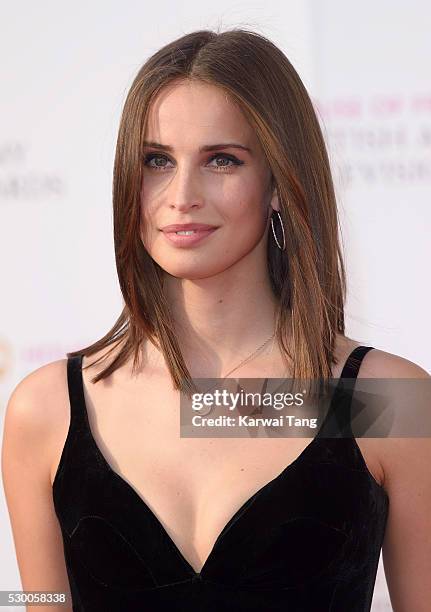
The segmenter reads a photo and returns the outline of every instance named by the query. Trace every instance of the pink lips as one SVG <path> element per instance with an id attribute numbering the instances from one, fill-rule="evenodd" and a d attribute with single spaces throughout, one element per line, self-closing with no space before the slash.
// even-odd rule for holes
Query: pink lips
<path id="1" fill-rule="evenodd" d="M 184 224 L 174 224 L 168 225 L 162 228 L 162 232 L 171 232 L 191 230 L 203 230 L 216 229 L 216 226 L 211 225 L 207 224 L 197 223 L 186 223 Z"/>
<path id="2" fill-rule="evenodd" d="M 173 231 L 163 231 L 164 236 L 174 245 L 180 247 L 184 247 L 193 246 L 199 243 L 206 238 L 215 232 L 217 228 L 213 227 L 208 228 L 210 229 L 199 229 L 195 230 L 192 234 L 188 235 L 181 235 L 177 234 Z M 191 230 L 183 229 L 177 231 L 189 231 Z"/>

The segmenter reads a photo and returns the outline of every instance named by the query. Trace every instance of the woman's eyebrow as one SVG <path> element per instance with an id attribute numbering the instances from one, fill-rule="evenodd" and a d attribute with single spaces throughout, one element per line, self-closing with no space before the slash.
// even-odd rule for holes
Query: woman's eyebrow
<path id="1" fill-rule="evenodd" d="M 234 148 L 243 150 L 252 153 L 252 151 L 250 148 L 238 143 L 229 142 L 231 143 L 222 143 L 209 145 L 205 145 L 199 148 L 199 152 L 210 151 L 225 148 Z M 162 149 L 168 151 L 174 151 L 174 148 L 168 145 L 164 145 L 160 143 L 153 141 L 144 141 L 144 146 L 146 146 L 158 149 Z"/>

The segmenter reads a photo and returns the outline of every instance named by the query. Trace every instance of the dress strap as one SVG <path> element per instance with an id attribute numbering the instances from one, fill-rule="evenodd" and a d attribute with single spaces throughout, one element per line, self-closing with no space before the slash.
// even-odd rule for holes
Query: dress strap
<path id="1" fill-rule="evenodd" d="M 68 431 L 53 483 L 54 492 L 64 485 L 61 484 L 65 472 L 71 467 L 72 470 L 81 465 L 85 452 L 82 445 L 88 440 L 88 427 L 86 417 L 86 410 L 82 379 L 82 355 L 67 356 L 67 380 L 70 410 L 70 418 Z"/>
<path id="2" fill-rule="evenodd" d="M 328 410 L 322 426 L 319 431 L 316 437 L 353 437 L 351 425 L 351 406 L 356 381 L 364 356 L 375 347 L 361 345 L 354 348 L 349 355 L 345 363 L 332 396 Z"/>
<path id="3" fill-rule="evenodd" d="M 71 416 L 70 424 L 72 428 L 81 427 L 85 427 L 87 423 L 86 409 L 82 375 L 82 367 L 83 355 L 80 354 L 69 357 L 67 361 L 67 377 Z"/>
<path id="4" fill-rule="evenodd" d="M 363 359 L 368 352 L 374 348 L 370 346 L 359 345 L 352 351 L 347 359 L 340 376 L 341 379 L 346 378 L 352 378 L 356 379 Z"/>

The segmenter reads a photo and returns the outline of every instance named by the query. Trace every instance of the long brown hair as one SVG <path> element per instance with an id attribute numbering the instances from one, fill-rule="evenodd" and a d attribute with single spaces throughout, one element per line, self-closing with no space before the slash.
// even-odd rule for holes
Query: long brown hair
<path id="1" fill-rule="evenodd" d="M 166 45 L 149 58 L 138 72 L 127 95 L 120 122 L 113 173 L 113 212 L 116 267 L 125 306 L 114 326 L 103 338 L 81 350 L 67 353 L 67 357 L 80 354 L 90 355 L 112 344 L 121 346 L 114 359 L 91 382 L 96 382 L 108 376 L 133 355 L 133 369 L 138 365 L 143 341 L 148 340 L 162 351 L 176 389 L 187 393 L 195 388 L 178 344 L 169 305 L 162 290 L 163 271 L 143 247 L 140 231 L 140 198 L 144 133 L 150 104 L 165 86 L 179 80 L 192 79 L 220 87 L 241 110 L 256 132 L 272 172 L 272 186 L 277 189 L 285 232 L 286 249 L 282 252 L 272 240 L 268 240 L 267 259 L 272 288 L 279 301 L 276 335 L 282 353 L 293 366 L 292 378 L 330 378 L 337 332 L 344 335 L 345 271 L 340 247 L 336 200 L 326 147 L 313 104 L 297 72 L 281 50 L 261 34 L 244 29 L 235 28 L 222 32 L 203 30 L 189 33 Z M 286 338 L 290 319 L 291 343 L 290 349 Z"/>

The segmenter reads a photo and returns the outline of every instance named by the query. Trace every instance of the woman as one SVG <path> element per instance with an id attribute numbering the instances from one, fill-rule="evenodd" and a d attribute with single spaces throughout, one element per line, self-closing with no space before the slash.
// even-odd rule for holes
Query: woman
<path id="1" fill-rule="evenodd" d="M 398 612 L 429 611 L 430 519 L 431 488 L 428 469 L 431 453 L 429 440 L 330 438 L 180 438 L 178 425 L 180 393 L 194 390 L 192 378 L 239 376 L 246 378 L 429 377 L 418 365 L 344 336 L 345 277 L 338 236 L 336 202 L 324 140 L 309 97 L 296 71 L 281 51 L 263 36 L 242 29 L 217 33 L 202 30 L 184 36 L 156 52 L 140 70 L 127 97 L 121 121 L 114 170 L 114 232 L 117 269 L 125 304 L 121 317 L 106 336 L 94 344 L 30 373 L 15 389 L 8 403 L 3 451 L 3 475 L 23 588 L 70 591 L 74 610 L 232 610 L 369 611 L 381 545 L 393 608 Z"/>

